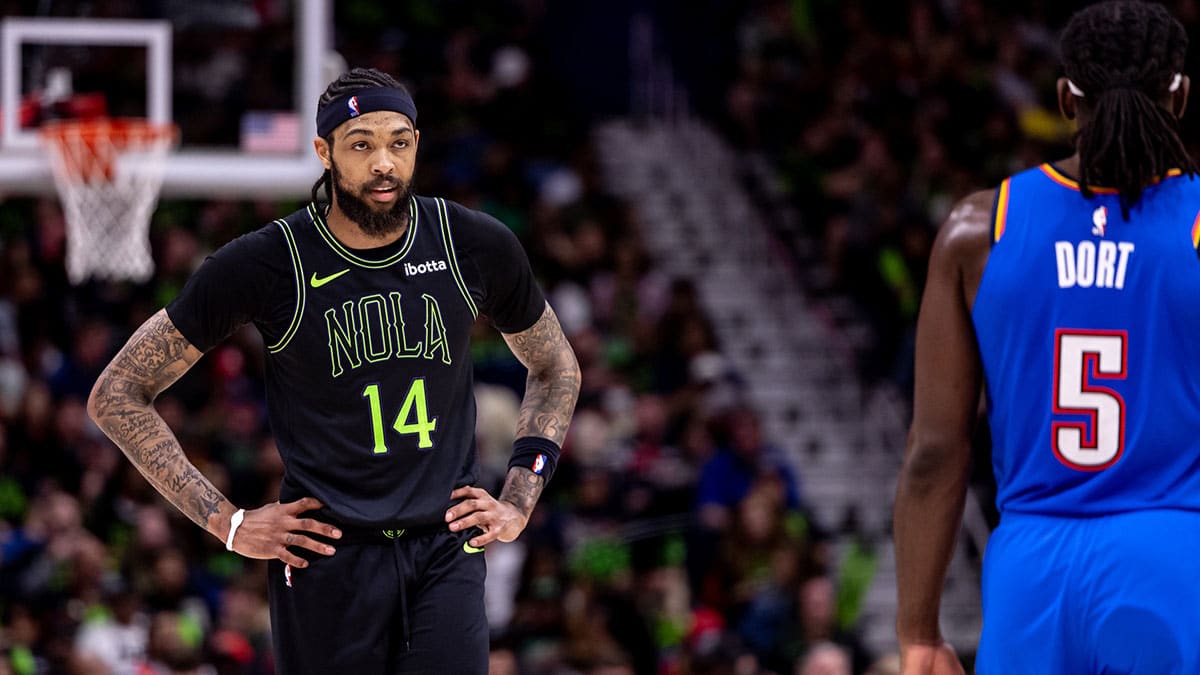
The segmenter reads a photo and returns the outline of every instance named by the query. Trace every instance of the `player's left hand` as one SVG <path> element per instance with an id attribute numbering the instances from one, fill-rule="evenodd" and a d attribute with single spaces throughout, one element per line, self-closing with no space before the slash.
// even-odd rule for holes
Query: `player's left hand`
<path id="1" fill-rule="evenodd" d="M 474 537 L 468 542 L 472 547 L 481 548 L 494 541 L 511 542 L 522 532 L 527 523 L 527 517 L 513 504 L 495 499 L 484 489 L 465 485 L 453 491 L 450 498 L 461 501 L 446 512 L 445 519 L 451 531 L 458 532 L 473 527 L 478 527 L 483 533 Z"/>

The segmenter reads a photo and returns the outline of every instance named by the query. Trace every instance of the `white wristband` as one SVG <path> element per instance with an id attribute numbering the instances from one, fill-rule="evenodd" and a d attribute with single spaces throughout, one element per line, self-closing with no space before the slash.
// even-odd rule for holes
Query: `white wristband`
<path id="1" fill-rule="evenodd" d="M 226 541 L 226 549 L 231 552 L 234 551 L 233 544 L 235 534 L 242 523 L 245 515 L 245 509 L 238 509 L 233 515 L 231 519 L 229 532 Z"/>

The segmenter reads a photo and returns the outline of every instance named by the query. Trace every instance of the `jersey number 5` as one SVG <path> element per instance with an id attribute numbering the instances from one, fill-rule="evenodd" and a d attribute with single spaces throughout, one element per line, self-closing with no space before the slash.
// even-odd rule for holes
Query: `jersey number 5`
<path id="1" fill-rule="evenodd" d="M 416 434 L 418 438 L 418 448 L 422 450 L 432 449 L 434 445 L 431 435 L 437 428 L 437 418 L 430 419 L 426 401 L 425 377 L 418 377 L 413 380 L 392 426 L 400 435 Z M 373 449 L 374 454 L 383 454 L 388 452 L 383 424 L 382 405 L 378 384 L 370 384 L 363 389 L 362 397 L 368 399 L 372 423 Z"/>
<path id="2" fill-rule="evenodd" d="M 1124 451 L 1125 403 L 1119 392 L 1097 384 L 1098 380 L 1127 378 L 1127 337 L 1126 331 L 1112 331 L 1061 329 L 1056 332 L 1055 369 L 1053 412 L 1057 415 L 1086 416 L 1088 421 L 1052 421 L 1052 441 L 1054 454 L 1065 466 L 1082 471 L 1099 471 L 1107 468 L 1116 462 Z"/>

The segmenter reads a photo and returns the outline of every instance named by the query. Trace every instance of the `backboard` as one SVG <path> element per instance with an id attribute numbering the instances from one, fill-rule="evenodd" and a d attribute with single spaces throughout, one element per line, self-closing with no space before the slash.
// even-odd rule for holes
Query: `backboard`
<path id="1" fill-rule="evenodd" d="M 55 3 L 57 16 L 5 16 L 0 25 L 0 194 L 54 194 L 54 185 L 47 151 L 37 141 L 37 124 L 60 111 L 64 101 L 98 101 L 108 114 L 144 117 L 155 122 L 175 122 L 182 130 L 181 148 L 168 159 L 162 193 L 169 197 L 203 197 L 290 198 L 306 196 L 322 169 L 312 151 L 316 100 L 335 73 L 329 69 L 332 16 L 329 0 L 216 0 L 200 3 L 183 0 L 163 0 L 160 16 L 65 16 L 72 2 Z M 77 3 L 82 14 L 106 3 Z"/>

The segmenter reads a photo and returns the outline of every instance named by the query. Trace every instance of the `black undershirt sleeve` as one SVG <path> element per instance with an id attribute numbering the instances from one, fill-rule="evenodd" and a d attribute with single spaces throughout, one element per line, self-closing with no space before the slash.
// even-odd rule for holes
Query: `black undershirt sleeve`
<path id="1" fill-rule="evenodd" d="M 294 274 L 286 242 L 277 225 L 272 224 L 235 239 L 208 256 L 189 279 L 180 293 L 166 308 L 168 316 L 183 336 L 200 351 L 206 352 L 243 325 L 251 322 L 256 323 L 269 343 L 273 326 L 290 311 L 294 293 L 280 294 L 277 289 L 292 287 Z"/>
<path id="2" fill-rule="evenodd" d="M 457 259 L 469 289 L 481 313 L 485 314 L 499 331 L 510 334 L 526 330 L 540 318 L 545 308 L 545 297 L 535 278 L 527 256 L 516 236 L 502 223 L 490 215 L 446 201 Z"/>

